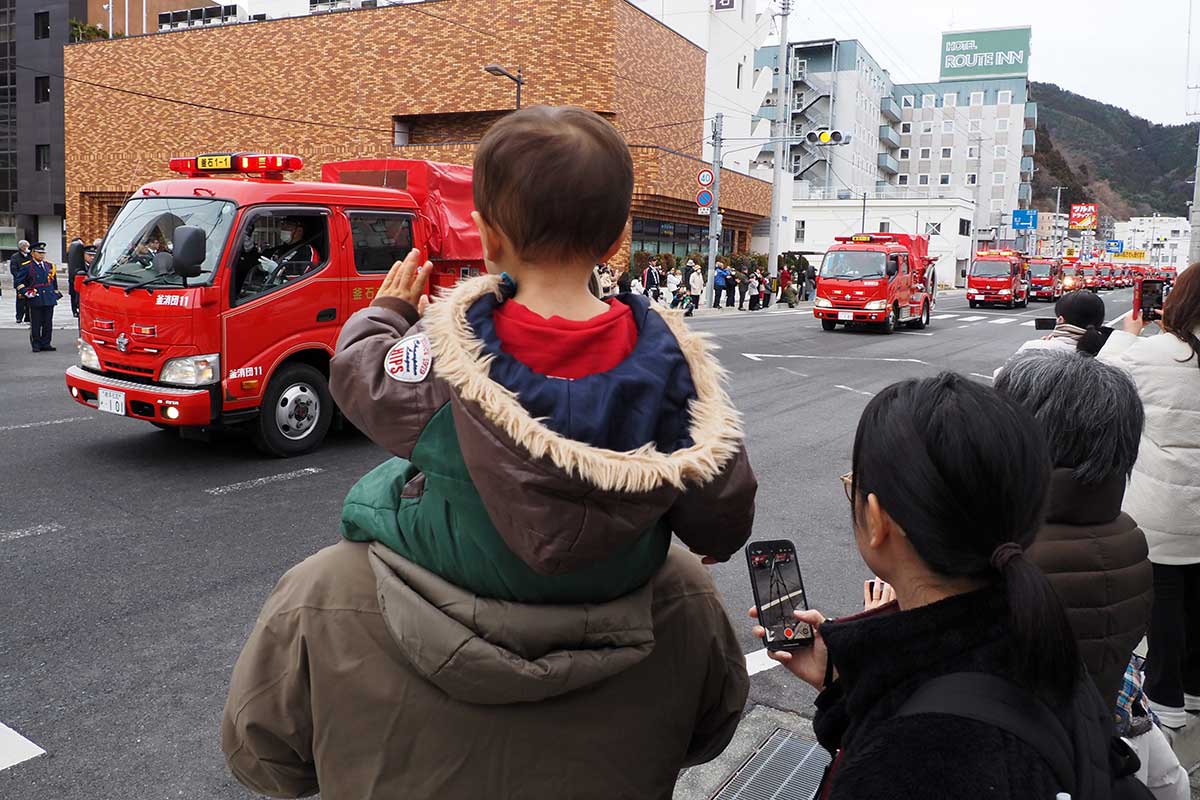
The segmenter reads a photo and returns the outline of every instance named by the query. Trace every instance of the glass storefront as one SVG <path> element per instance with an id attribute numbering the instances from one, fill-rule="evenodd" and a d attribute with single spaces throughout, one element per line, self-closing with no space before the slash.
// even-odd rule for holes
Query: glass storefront
<path id="1" fill-rule="evenodd" d="M 708 254 L 708 228 L 707 221 L 703 224 L 687 224 L 635 217 L 632 221 L 632 252 L 644 251 L 655 254 L 670 253 L 678 257 L 685 257 L 691 253 Z M 726 228 L 722 233 L 722 243 L 721 252 L 728 253 L 732 247 L 733 231 Z"/>

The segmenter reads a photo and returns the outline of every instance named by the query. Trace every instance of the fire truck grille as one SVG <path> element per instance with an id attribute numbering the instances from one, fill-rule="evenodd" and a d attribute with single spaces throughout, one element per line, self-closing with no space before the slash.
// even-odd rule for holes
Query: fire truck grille
<path id="1" fill-rule="evenodd" d="M 107 362 L 107 371 L 114 371 L 146 378 L 147 380 L 153 376 L 154 372 L 153 368 L 147 368 L 134 365 L 124 364 L 112 362 Z"/>

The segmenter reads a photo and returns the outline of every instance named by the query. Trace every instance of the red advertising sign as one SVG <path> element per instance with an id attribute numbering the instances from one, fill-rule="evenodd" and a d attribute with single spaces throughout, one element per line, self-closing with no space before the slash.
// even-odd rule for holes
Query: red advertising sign
<path id="1" fill-rule="evenodd" d="M 1098 226 L 1098 205 L 1094 204 L 1073 204 L 1070 211 L 1069 226 L 1070 230 L 1096 230 Z"/>

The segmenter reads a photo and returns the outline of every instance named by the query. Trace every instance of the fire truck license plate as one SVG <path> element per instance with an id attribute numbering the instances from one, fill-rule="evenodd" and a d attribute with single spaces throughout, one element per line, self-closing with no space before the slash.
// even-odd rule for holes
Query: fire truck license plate
<path id="1" fill-rule="evenodd" d="M 853 312 L 838 312 L 838 319 L 842 321 L 853 321 L 854 316 Z"/>
<path id="2" fill-rule="evenodd" d="M 204 171 L 213 170 L 226 170 L 231 168 L 232 162 L 232 157 L 227 154 L 223 155 L 217 155 L 199 156 L 197 159 L 197 168 Z"/>
<path id="3" fill-rule="evenodd" d="M 98 388 L 98 406 L 99 410 L 110 413 L 125 416 L 126 397 L 125 393 L 103 388 Z"/>

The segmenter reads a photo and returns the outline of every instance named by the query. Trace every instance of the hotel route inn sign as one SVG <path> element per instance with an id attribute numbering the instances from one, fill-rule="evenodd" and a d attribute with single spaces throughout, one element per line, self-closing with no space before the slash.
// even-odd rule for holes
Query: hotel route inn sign
<path id="1" fill-rule="evenodd" d="M 940 80 L 945 81 L 984 78 L 1004 78 L 1027 77 L 1029 72 L 1031 27 L 945 32 L 942 36 Z"/>

